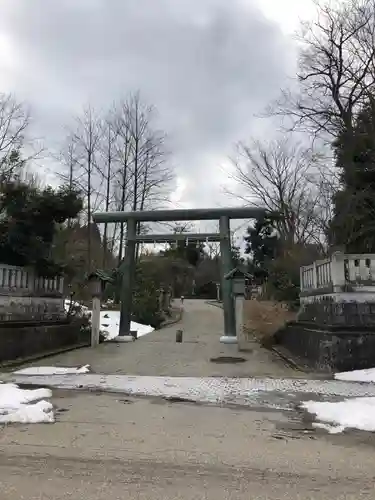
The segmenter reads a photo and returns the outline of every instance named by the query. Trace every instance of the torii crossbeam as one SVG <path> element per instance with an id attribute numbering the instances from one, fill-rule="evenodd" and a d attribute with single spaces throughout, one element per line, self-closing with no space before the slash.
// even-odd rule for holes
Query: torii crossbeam
<path id="1" fill-rule="evenodd" d="M 171 243 L 179 241 L 199 242 L 203 243 L 208 242 L 220 242 L 220 233 L 174 233 L 172 234 L 155 234 L 137 235 L 135 241 L 138 243 Z"/>

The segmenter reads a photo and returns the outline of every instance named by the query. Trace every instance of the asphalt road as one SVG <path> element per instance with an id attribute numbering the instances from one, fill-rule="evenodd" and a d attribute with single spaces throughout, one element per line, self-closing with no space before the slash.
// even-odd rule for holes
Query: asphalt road
<path id="1" fill-rule="evenodd" d="M 58 410 L 58 423 L 51 425 L 9 426 L 3 428 L 0 437 L 0 488 L 2 500 L 101 500 L 148 499 L 156 500 L 196 499 L 224 500 L 275 499 L 356 500 L 375 497 L 373 464 L 374 444 L 370 434 L 354 433 L 332 436 L 316 430 L 299 414 L 261 409 L 249 410 L 165 402 L 160 399 L 130 398 L 114 394 L 91 394 L 75 391 L 55 391 L 54 403 Z"/>

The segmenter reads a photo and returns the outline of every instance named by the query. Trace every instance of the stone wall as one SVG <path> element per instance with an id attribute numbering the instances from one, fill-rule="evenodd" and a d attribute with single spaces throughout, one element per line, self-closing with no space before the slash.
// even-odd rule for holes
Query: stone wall
<path id="1" fill-rule="evenodd" d="M 298 316 L 298 321 L 304 321 L 313 322 L 320 326 L 324 325 L 363 326 L 372 327 L 375 334 L 375 302 L 334 302 L 332 298 L 328 298 L 302 304 Z"/>
<path id="2" fill-rule="evenodd" d="M 328 325 L 318 325 L 314 322 L 301 321 L 295 321 L 289 323 L 275 334 L 275 341 L 287 349 L 295 360 L 299 363 L 318 370 L 329 371 L 347 371 L 375 367 L 375 331 L 373 327 L 358 326 Z"/>
<path id="3" fill-rule="evenodd" d="M 83 321 L 79 319 L 68 321 L 69 320 L 54 322 L 0 322 L 0 363 L 41 356 L 47 353 L 90 344 L 90 332 L 82 328 Z"/>

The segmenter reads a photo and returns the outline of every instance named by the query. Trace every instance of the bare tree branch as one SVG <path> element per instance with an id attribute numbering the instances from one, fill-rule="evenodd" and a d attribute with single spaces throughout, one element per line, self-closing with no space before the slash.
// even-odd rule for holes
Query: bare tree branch
<path id="1" fill-rule="evenodd" d="M 356 114 L 374 91 L 375 83 L 375 5 L 373 0 L 354 0 L 344 2 L 316 0 L 317 13 L 315 21 L 302 24 L 302 33 L 297 37 L 301 47 L 297 78 L 298 90 L 283 90 L 280 98 L 267 109 L 266 115 L 276 115 L 288 120 L 290 130 L 301 130 L 310 132 L 314 137 L 336 137 L 337 132 L 344 129 L 350 131 Z"/>
<path id="2" fill-rule="evenodd" d="M 278 212 L 281 216 L 277 223 L 277 228 L 280 235 L 287 244 L 312 242 L 316 228 L 315 221 L 319 197 L 319 193 L 312 182 L 315 172 L 315 157 L 310 150 L 307 150 L 284 139 L 269 143 L 253 142 L 249 145 L 242 143 L 238 144 L 238 157 L 232 160 L 233 170 L 229 175 L 236 185 L 236 191 L 227 191 L 227 193 L 238 198 L 242 198 L 247 204 L 254 204 L 273 212 Z"/>

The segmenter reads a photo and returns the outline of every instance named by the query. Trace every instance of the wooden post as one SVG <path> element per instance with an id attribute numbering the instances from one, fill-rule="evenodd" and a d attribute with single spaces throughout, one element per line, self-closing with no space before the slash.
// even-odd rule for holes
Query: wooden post
<path id="1" fill-rule="evenodd" d="M 92 325 L 91 332 L 91 347 L 95 347 L 99 345 L 100 323 L 100 315 L 101 301 L 99 296 L 93 296 L 92 307 L 92 316 L 91 321 Z"/>
<path id="2" fill-rule="evenodd" d="M 176 343 L 182 343 L 183 339 L 183 330 L 180 329 L 176 331 Z"/>

